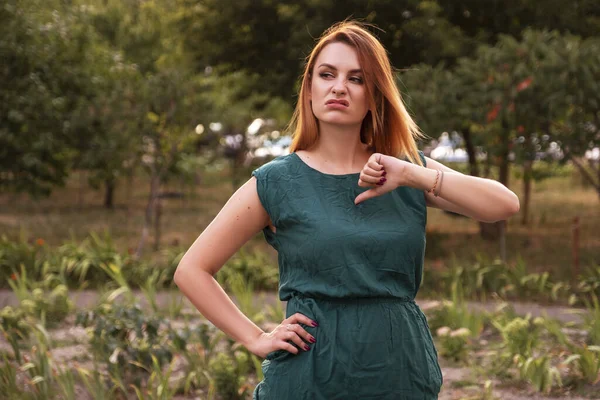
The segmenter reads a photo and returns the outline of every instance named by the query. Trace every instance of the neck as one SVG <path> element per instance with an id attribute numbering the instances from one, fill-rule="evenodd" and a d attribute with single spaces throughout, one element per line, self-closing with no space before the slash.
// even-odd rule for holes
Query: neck
<path id="1" fill-rule="evenodd" d="M 349 171 L 353 171 L 363 166 L 366 158 L 370 155 L 367 145 L 360 141 L 360 133 L 361 125 L 338 125 L 323 123 L 319 121 L 319 137 L 317 141 L 310 149 L 317 154 L 324 164 L 334 165 L 333 169 Z"/>

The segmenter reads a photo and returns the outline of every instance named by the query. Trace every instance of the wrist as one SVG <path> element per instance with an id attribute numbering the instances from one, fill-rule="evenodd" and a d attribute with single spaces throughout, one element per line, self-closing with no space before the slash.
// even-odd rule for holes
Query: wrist
<path id="1" fill-rule="evenodd" d="M 414 164 L 410 164 L 407 168 L 406 177 L 406 186 L 410 186 L 410 187 L 425 191 L 429 190 L 434 186 L 438 172 L 436 170 L 424 167 Z"/>
<path id="2" fill-rule="evenodd" d="M 260 328 L 258 327 L 239 341 L 245 347 L 250 350 L 255 342 L 263 335 L 267 333 Z"/>

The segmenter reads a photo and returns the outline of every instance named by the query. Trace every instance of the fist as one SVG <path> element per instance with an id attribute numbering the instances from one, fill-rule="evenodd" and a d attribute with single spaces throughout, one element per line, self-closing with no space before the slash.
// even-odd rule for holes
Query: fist
<path id="1" fill-rule="evenodd" d="M 406 167 L 408 163 L 399 159 L 379 153 L 374 153 L 368 160 L 360 174 L 359 178 L 358 185 L 362 187 L 368 187 L 372 188 L 358 195 L 355 200 L 356 205 L 368 199 L 384 194 L 393 190 L 398 187 Z"/>

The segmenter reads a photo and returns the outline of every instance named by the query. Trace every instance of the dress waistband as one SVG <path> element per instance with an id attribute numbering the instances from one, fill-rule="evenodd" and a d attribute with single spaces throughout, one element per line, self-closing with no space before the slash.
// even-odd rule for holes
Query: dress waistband
<path id="1" fill-rule="evenodd" d="M 415 300 L 407 296 L 400 297 L 388 296 L 360 297 L 332 297 L 311 295 L 307 295 L 297 292 L 293 292 L 289 301 L 295 299 L 301 300 L 310 299 L 321 302 L 344 304 L 348 305 L 355 304 L 359 305 L 362 304 L 371 304 L 394 303 L 411 303 L 416 304 Z"/>

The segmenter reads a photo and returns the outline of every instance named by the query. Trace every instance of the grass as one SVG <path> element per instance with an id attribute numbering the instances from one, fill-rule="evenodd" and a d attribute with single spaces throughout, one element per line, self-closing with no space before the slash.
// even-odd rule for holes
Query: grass
<path id="1" fill-rule="evenodd" d="M 70 238 L 83 239 L 91 231 L 109 231 L 121 251 L 132 251 L 136 248 L 143 223 L 149 185 L 146 176 L 141 173 L 134 178 L 129 200 L 125 180 L 121 181 L 115 193 L 115 210 L 108 210 L 102 207 L 103 192 L 86 186 L 80 189 L 81 182 L 85 182 L 85 176 L 75 172 L 64 188 L 59 188 L 48 198 L 35 201 L 24 195 L 0 194 L 0 230 L 15 239 L 22 231 L 33 240 L 43 238 L 49 245 L 57 245 Z M 583 268 L 599 262 L 600 230 L 597 226 L 600 219 L 600 201 L 593 189 L 583 187 L 574 175 L 552 178 L 533 184 L 529 226 L 522 226 L 520 213 L 508 221 L 507 254 L 511 263 L 521 256 L 531 271 L 553 271 L 561 278 L 572 276 L 572 226 L 574 217 L 580 217 L 580 264 Z M 169 190 L 181 190 L 187 194 L 183 200 L 163 200 L 162 233 L 162 248 L 174 245 L 189 246 L 210 222 L 233 193 L 229 171 L 224 169 L 202 173 L 202 183 L 193 188 L 180 182 L 171 182 L 162 189 Z M 476 221 L 451 216 L 438 209 L 428 209 L 427 267 L 444 267 L 455 256 L 457 260 L 472 261 L 479 253 L 492 258 L 499 254 L 498 243 L 485 241 L 479 237 L 479 227 Z M 276 261 L 276 254 L 264 241 L 261 233 L 257 233 L 251 244 L 266 249 Z M 511 187 L 523 201 L 521 182 L 513 178 Z M 146 254 L 151 253 L 152 237 L 145 249 Z M 246 174 L 249 179 L 251 169 Z"/>
<path id="2" fill-rule="evenodd" d="M 520 254 L 531 272 L 552 271 L 558 273 L 562 279 L 571 276 L 573 266 L 572 249 L 572 239 L 573 221 L 576 216 L 580 218 L 579 248 L 580 266 L 585 267 L 599 262 L 600 232 L 597 225 L 600 220 L 600 201 L 595 191 L 580 186 L 571 177 L 555 177 L 538 183 L 534 183 L 530 207 L 529 224 L 525 226 L 521 224 L 521 213 L 514 216 L 508 221 L 507 252 L 510 261 L 515 261 Z M 499 248 L 497 243 L 486 241 L 479 237 L 479 227 L 475 221 L 464 218 L 452 217 L 438 209 L 428 209 L 428 244 L 437 240 L 443 244 L 434 244 L 433 250 L 426 255 L 434 265 L 443 265 L 450 255 L 455 255 L 458 260 L 472 260 L 478 252 L 492 256 L 498 254 Z M 521 182 L 514 182 L 511 188 L 523 202 Z"/>

